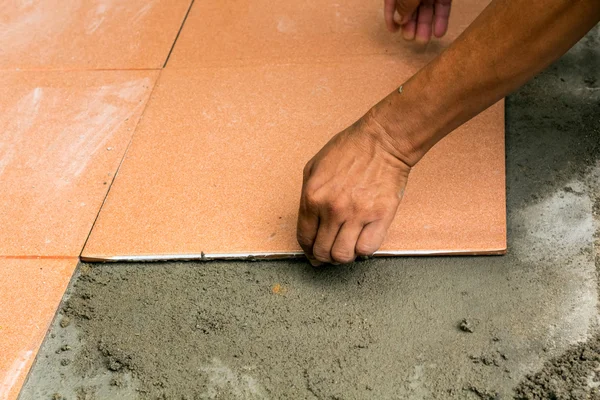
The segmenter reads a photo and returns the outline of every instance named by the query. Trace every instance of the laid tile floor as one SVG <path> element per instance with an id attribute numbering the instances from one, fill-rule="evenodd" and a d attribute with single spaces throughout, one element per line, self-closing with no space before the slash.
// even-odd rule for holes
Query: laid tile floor
<path id="1" fill-rule="evenodd" d="M 131 138 L 158 75 L 159 71 L 7 71 L 0 76 L 0 130 L 2 137 L 0 148 L 0 176 L 2 187 L 0 194 L 0 225 L 3 229 L 0 244 L 0 256 L 78 256 L 81 250 Z"/>
<path id="2" fill-rule="evenodd" d="M 370 0 L 325 1 L 319 0 L 295 1 L 242 0 L 224 0 L 219 2 L 209 1 L 198 1 L 193 6 L 166 68 L 196 68 L 200 66 L 227 66 L 243 64 L 258 64 L 289 61 L 303 61 L 320 59 L 337 61 L 353 56 L 381 54 L 395 54 L 410 65 L 420 67 L 437 54 L 459 35 L 483 9 L 489 2 L 480 0 L 466 0 L 454 3 L 448 32 L 444 38 L 432 42 L 427 46 L 409 45 L 398 35 L 392 35 L 385 29 L 382 0 Z"/>
<path id="3" fill-rule="evenodd" d="M 155 0 L 68 2 L 34 0 L 26 2 L 10 1 L 0 6 L 0 269 L 0 400 L 16 398 L 109 189 L 111 194 L 86 251 L 102 257 L 119 253 L 184 254 L 208 249 L 215 254 L 256 251 L 255 243 L 268 244 L 264 251 L 295 253 L 293 237 L 299 166 L 333 134 L 358 118 L 368 107 L 448 45 L 486 5 L 488 1 L 470 0 L 455 8 L 448 37 L 423 48 L 408 45 L 384 31 L 381 3 L 352 1 L 343 7 L 332 1 L 310 1 L 302 7 L 295 1 L 243 3 L 203 2 Z M 474 253 L 503 251 L 505 244 L 504 202 L 503 105 L 498 104 L 441 143 L 415 170 L 408 191 L 402 223 L 393 227 L 385 250 L 393 249 L 418 223 L 430 231 L 403 243 L 405 249 L 458 249 Z M 491 162 L 489 169 L 470 169 L 462 160 L 478 151 Z M 111 183 L 131 142 L 141 117 L 142 125 L 113 188 Z M 485 138 L 485 149 L 472 148 L 470 138 L 475 134 Z M 463 213 L 441 226 L 443 205 L 446 214 Z M 123 215 L 123 230 L 115 225 L 115 216 L 126 210 L 132 214 Z M 456 202 L 452 204 L 433 187 L 439 184 Z M 431 182 L 432 171 L 445 171 L 437 183 Z M 421 217 L 436 214 L 438 219 L 424 225 Z M 448 229 L 455 230 L 450 247 L 442 245 L 448 241 Z M 122 244 L 109 234 L 123 231 Z M 463 177 L 468 177 L 463 186 L 449 187 Z M 133 217 L 142 211 L 148 213 L 135 224 Z M 152 105 L 147 115 L 143 113 L 149 98 Z M 238 146 L 228 153 L 229 139 Z M 365 90 L 364 77 L 372 78 Z M 206 234 L 218 230 L 222 236 Z"/>
<path id="4" fill-rule="evenodd" d="M 10 0 L 0 3 L 0 69 L 64 70 L 69 69 L 129 69 L 162 68 L 192 0 L 90 0 L 86 1 L 38 0 L 25 1 Z"/>

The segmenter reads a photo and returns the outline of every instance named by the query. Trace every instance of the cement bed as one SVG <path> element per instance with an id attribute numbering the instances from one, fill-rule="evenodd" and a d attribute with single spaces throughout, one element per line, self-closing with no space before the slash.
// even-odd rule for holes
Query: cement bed
<path id="1" fill-rule="evenodd" d="M 600 209 L 600 31 L 597 27 L 563 58 L 507 100 L 507 161 L 509 253 L 505 256 L 471 257 L 391 258 L 356 262 L 352 265 L 314 269 L 301 261 L 122 264 L 82 264 L 78 269 L 19 399 L 374 399 L 598 399 L 600 348 L 598 335 L 598 233 Z"/>

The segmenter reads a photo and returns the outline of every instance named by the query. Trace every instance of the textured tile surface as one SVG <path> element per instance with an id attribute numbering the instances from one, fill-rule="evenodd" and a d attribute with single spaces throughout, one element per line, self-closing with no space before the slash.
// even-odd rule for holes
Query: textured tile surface
<path id="1" fill-rule="evenodd" d="M 421 66 L 457 37 L 485 7 L 489 1 L 481 0 L 467 0 L 454 2 L 448 34 L 441 40 L 435 40 L 426 47 L 410 45 L 403 41 L 400 34 L 391 34 L 385 29 L 382 0 L 350 0 L 341 2 L 336 0 L 281 1 L 261 0 L 224 0 L 220 1 L 198 1 L 194 3 L 167 66 L 173 68 L 270 62 L 278 60 L 299 60 L 319 58 L 328 59 L 337 59 L 341 56 L 377 54 L 397 54 Z"/>
<path id="2" fill-rule="evenodd" d="M 35 357 L 42 340 L 60 302 L 72 274 L 77 264 L 77 259 L 12 259 L 0 258 L 0 400 L 7 400 L 16 399 L 20 388 Z"/>
<path id="3" fill-rule="evenodd" d="M 83 253 L 85 258 L 109 258 L 117 256 L 139 256 L 200 255 L 294 253 L 300 251 L 294 237 L 303 166 L 330 137 L 350 124 L 412 73 L 403 63 L 382 57 L 369 57 L 359 61 L 339 63 L 186 70 L 168 69 L 163 72 L 135 137 Z M 503 106 L 501 102 L 456 131 L 435 147 L 413 171 L 401 210 L 383 247 L 383 251 L 415 252 L 496 252 L 505 249 L 504 126 Z"/>
<path id="4" fill-rule="evenodd" d="M 90 71 L 86 72 L 4 72 L 0 77 L 0 193 L 0 255 L 17 256 L 29 255 L 78 256 L 81 250 L 123 155 L 158 74 L 156 71 Z"/>
<path id="5" fill-rule="evenodd" d="M 189 7 L 191 0 L 40 0 L 10 0 L 0 3 L 0 69 L 105 69 L 158 68 L 163 66 Z"/>

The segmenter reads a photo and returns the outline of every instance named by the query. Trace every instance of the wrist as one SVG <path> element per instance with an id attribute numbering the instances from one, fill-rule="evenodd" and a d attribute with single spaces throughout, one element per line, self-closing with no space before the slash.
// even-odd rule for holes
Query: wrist
<path id="1" fill-rule="evenodd" d="M 390 104 L 390 99 L 387 98 L 370 109 L 364 117 L 366 123 L 372 127 L 372 131 L 376 134 L 377 138 L 391 154 L 409 166 L 412 167 L 425 155 L 426 151 L 417 137 L 413 132 L 417 130 L 419 125 L 421 125 L 419 116 L 397 109 Z"/>
<path id="2" fill-rule="evenodd" d="M 412 167 L 447 133 L 447 129 L 451 124 L 451 116 L 449 108 L 443 106 L 443 98 L 432 93 L 432 85 L 428 83 L 428 73 L 427 68 L 418 73 L 402 86 L 402 91 L 395 90 L 371 109 L 365 116 L 370 123 L 379 127 L 380 137 L 391 145 L 396 156 Z"/>
<path id="3" fill-rule="evenodd" d="M 369 129 L 365 130 L 371 135 L 373 140 L 377 142 L 381 148 L 403 163 L 412 168 L 417 163 L 420 158 L 417 154 L 412 143 L 400 133 L 400 128 L 385 118 L 383 113 L 375 106 L 368 111 L 362 118 L 362 123 Z"/>

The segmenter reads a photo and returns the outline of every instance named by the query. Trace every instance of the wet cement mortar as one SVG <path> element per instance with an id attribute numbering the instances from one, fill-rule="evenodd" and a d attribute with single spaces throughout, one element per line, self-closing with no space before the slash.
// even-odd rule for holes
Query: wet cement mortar
<path id="1" fill-rule="evenodd" d="M 344 266 L 314 269 L 302 261 L 111 264 L 80 264 L 19 399 L 509 399 L 599 399 L 600 341 L 598 330 L 597 232 L 600 215 L 600 33 L 596 28 L 563 58 L 506 100 L 509 253 L 505 256 L 372 259 Z"/>

